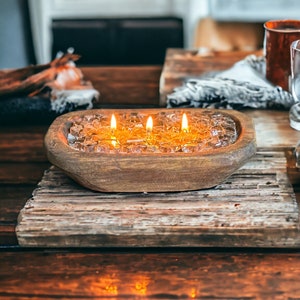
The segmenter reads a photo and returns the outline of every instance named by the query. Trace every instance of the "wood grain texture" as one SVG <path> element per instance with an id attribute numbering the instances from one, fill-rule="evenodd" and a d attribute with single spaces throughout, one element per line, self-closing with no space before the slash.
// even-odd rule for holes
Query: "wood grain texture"
<path id="1" fill-rule="evenodd" d="M 261 148 L 271 149 L 276 150 L 280 150 L 290 148 L 294 148 L 300 140 L 300 131 L 295 130 L 290 127 L 288 114 L 287 112 L 279 111 L 248 110 L 244 112 L 252 118 L 254 123 L 256 135 L 257 146 Z"/>
<path id="2" fill-rule="evenodd" d="M 167 51 L 165 60 L 161 74 L 159 88 L 160 99 L 159 103 L 161 107 L 166 105 L 166 96 L 172 92 L 174 88 L 182 85 L 187 78 L 200 76 L 204 73 L 216 71 L 221 71 L 229 68 L 236 62 L 243 59 L 248 55 L 253 54 L 262 55 L 261 51 L 253 52 L 241 51 L 227 52 L 217 51 L 208 53 L 200 54 L 195 50 L 174 49 L 170 48 Z"/>
<path id="3" fill-rule="evenodd" d="M 30 126 L 23 124 L 24 125 L 12 126 L 1 126 L 0 131 L 0 162 L 46 162 L 47 158 L 45 152 L 43 141 L 44 136 L 49 126 Z"/>
<path id="4" fill-rule="evenodd" d="M 99 101 L 95 103 L 95 108 L 105 105 L 142 105 L 159 106 L 159 80 L 162 68 L 161 66 L 143 66 L 135 67 L 136 66 L 126 67 L 82 67 L 81 69 L 84 75 L 85 79 L 91 81 L 95 89 L 100 92 L 100 96 Z"/>
<path id="5" fill-rule="evenodd" d="M 136 193 L 132 194 L 98 193 L 87 190 L 76 184 L 55 167 L 46 172 L 39 186 L 20 213 L 16 230 L 19 243 L 23 246 L 62 247 L 68 246 L 103 247 L 144 247 L 148 246 L 163 247 L 189 246 L 248 247 L 298 247 L 300 243 L 298 230 L 299 220 L 298 207 L 294 193 L 286 174 L 286 159 L 283 152 L 269 152 L 259 153 L 229 178 L 215 188 L 201 191 L 174 193 Z"/>
<path id="6" fill-rule="evenodd" d="M 60 252 L 56 251 L 30 252 L 26 251 L 2 253 L 0 257 L 1 266 L 0 271 L 1 284 L 0 289 L 0 299 L 181 299 L 218 300 L 222 299 L 241 300 L 250 299 L 263 300 L 270 299 L 274 300 L 299 299 L 300 295 L 300 253 L 253 253 L 244 251 L 244 253 L 225 252 L 205 252 L 200 249 L 191 251 L 185 250 L 174 252 L 156 250 L 155 253 L 141 253 L 134 251 L 127 253 L 123 251 L 102 253 L 98 251 L 88 252 L 81 249 L 81 253 L 68 251 Z"/>
<path id="7" fill-rule="evenodd" d="M 27 186 L 19 185 L 0 185 L 0 247 L 10 245 L 17 245 L 17 240 L 15 232 L 15 227 L 17 223 L 17 217 L 20 211 L 24 206 L 29 197 L 32 195 L 32 191 L 36 185 L 25 185 Z"/>
<path id="8" fill-rule="evenodd" d="M 36 183 L 32 185 L 0 185 L 0 213 L 0 224 L 8 224 L 12 223 L 12 224 L 16 225 L 16 221 L 18 213 L 24 206 L 29 197 L 32 195 L 32 190 L 36 187 Z"/>
<path id="9" fill-rule="evenodd" d="M 43 163 L 8 163 L 10 164 L 4 163 L 0 163 L 0 182 L 3 184 L 35 184 L 39 181 L 43 174 L 43 171 L 48 168 L 50 164 L 47 162 Z"/>

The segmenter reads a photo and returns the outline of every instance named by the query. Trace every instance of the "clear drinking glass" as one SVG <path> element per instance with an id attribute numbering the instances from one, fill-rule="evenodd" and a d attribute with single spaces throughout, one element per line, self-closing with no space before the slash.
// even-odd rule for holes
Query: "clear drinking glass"
<path id="1" fill-rule="evenodd" d="M 299 102 L 300 100 L 300 40 L 297 40 L 292 42 L 290 49 L 291 63 L 291 84 L 290 91 L 294 97 L 295 101 Z"/>
<path id="2" fill-rule="evenodd" d="M 290 92 L 291 92 L 296 103 L 291 107 L 289 114 L 290 122 L 290 126 L 296 130 L 300 130 L 300 40 L 296 40 L 291 43 L 290 50 L 290 65 L 291 69 L 290 88 Z"/>

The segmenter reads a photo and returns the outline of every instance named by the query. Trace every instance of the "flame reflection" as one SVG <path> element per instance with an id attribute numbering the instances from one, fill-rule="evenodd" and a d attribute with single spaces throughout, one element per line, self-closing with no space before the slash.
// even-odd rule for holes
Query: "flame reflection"
<path id="1" fill-rule="evenodd" d="M 189 128 L 188 125 L 188 121 L 186 113 L 183 113 L 182 118 L 181 131 L 184 132 L 188 132 Z"/>

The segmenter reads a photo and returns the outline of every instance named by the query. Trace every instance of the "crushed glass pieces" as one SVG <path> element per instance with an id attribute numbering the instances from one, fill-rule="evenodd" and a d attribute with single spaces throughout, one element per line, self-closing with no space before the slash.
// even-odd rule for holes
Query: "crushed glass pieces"
<path id="1" fill-rule="evenodd" d="M 69 146 L 80 151 L 106 153 L 175 153 L 180 152 L 189 153 L 209 151 L 216 148 L 225 147 L 236 142 L 239 133 L 235 121 L 228 115 L 224 113 L 207 110 L 200 112 L 186 111 L 188 122 L 188 131 L 181 130 L 182 112 L 169 110 L 151 114 L 153 121 L 153 129 L 150 131 L 146 129 L 146 123 L 149 115 L 144 113 L 128 112 L 115 113 L 117 121 L 117 128 L 112 130 L 110 125 L 111 115 L 106 114 L 88 115 L 74 118 L 67 137 Z"/>

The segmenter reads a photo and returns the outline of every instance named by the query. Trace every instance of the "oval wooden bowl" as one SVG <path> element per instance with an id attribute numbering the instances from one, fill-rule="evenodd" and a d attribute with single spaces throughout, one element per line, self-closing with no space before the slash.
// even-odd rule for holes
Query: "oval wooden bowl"
<path id="1" fill-rule="evenodd" d="M 233 110 L 218 110 L 234 119 L 239 130 L 239 137 L 234 144 L 204 153 L 167 153 L 127 154 L 95 153 L 78 151 L 68 146 L 67 135 L 73 119 L 77 116 L 105 113 L 111 114 L 116 111 L 105 109 L 93 109 L 95 110 L 71 112 L 57 118 L 51 125 L 45 137 L 45 146 L 49 161 L 61 169 L 69 176 L 84 187 L 97 191 L 106 192 L 158 192 L 194 190 L 210 188 L 218 185 L 244 164 L 256 151 L 255 133 L 252 121 L 247 115 Z M 168 109 L 137 110 L 141 112 L 154 113 Z M 117 110 L 130 112 L 135 110 Z M 180 109 L 180 111 L 187 111 L 190 109 Z"/>

